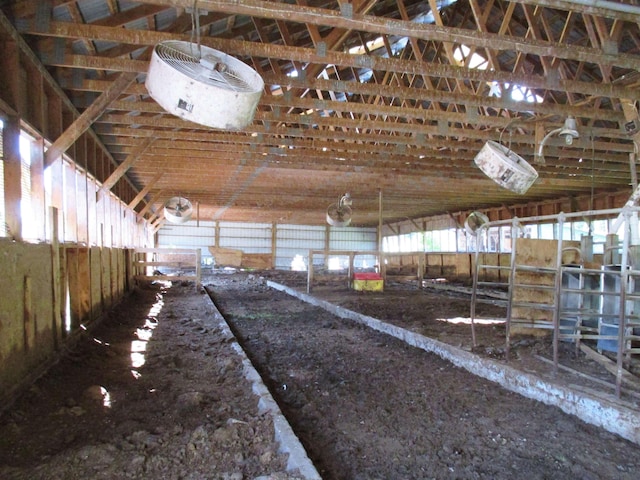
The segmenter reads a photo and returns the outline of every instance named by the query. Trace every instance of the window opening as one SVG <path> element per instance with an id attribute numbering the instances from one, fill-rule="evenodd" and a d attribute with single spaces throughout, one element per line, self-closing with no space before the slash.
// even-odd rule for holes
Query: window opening
<path id="1" fill-rule="evenodd" d="M 22 239 L 34 239 L 36 235 L 34 222 L 28 220 L 33 217 L 32 198 L 31 167 L 31 150 L 33 139 L 24 132 L 21 132 L 19 140 L 19 146 L 21 161 L 21 191 L 20 212 L 22 220 Z"/>

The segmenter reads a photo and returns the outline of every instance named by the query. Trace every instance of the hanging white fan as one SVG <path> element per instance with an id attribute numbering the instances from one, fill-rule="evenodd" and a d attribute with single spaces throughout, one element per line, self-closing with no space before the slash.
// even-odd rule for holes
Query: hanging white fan
<path id="1" fill-rule="evenodd" d="M 476 236 L 479 229 L 484 225 L 489 222 L 489 218 L 481 212 L 477 211 L 472 211 L 466 219 L 464 225 L 465 231 L 471 236 Z"/>
<path id="2" fill-rule="evenodd" d="M 338 202 L 330 205 L 327 210 L 326 218 L 328 225 L 342 227 L 347 226 L 351 223 L 352 211 L 351 207 L 352 203 L 352 200 L 349 193 L 345 193 Z"/>
<path id="3" fill-rule="evenodd" d="M 479 168 L 489 177 L 502 187 L 519 194 L 524 194 L 531 187 L 538 177 L 537 171 L 522 157 L 500 143 L 489 140 L 485 144 L 475 157 L 474 161 Z"/>
<path id="4" fill-rule="evenodd" d="M 210 127 L 231 130 L 240 129 L 251 123 L 264 88 L 264 83 L 261 77 L 249 66 L 237 59 L 217 50 L 191 42 L 179 41 L 166 41 L 155 46 L 150 63 L 145 85 L 151 97 L 155 100 L 168 112 L 187 120 Z"/>
<path id="5" fill-rule="evenodd" d="M 164 206 L 164 215 L 167 221 L 176 224 L 182 224 L 187 222 L 190 220 L 193 213 L 193 208 L 191 203 L 188 199 L 178 196 L 169 199 Z"/>

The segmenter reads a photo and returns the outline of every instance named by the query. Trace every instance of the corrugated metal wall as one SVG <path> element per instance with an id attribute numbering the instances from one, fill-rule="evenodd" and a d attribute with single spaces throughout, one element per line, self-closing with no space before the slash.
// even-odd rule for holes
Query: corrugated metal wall
<path id="1" fill-rule="evenodd" d="M 304 260 L 304 265 L 308 265 L 308 253 L 310 249 L 324 250 L 326 231 L 325 226 L 311 226 L 289 225 L 285 224 L 277 226 L 276 237 L 276 269 L 290 270 L 292 263 L 297 255 L 299 260 Z M 314 259 L 314 263 L 323 263 L 323 259 Z"/>
<path id="2" fill-rule="evenodd" d="M 294 258 L 307 264 L 309 250 L 317 250 L 370 251 L 377 251 L 377 232 L 375 228 L 312 226 L 281 224 L 251 223 L 200 221 L 198 227 L 195 220 L 182 225 L 165 224 L 157 233 L 157 247 L 200 248 L 204 264 L 211 264 L 212 258 L 207 246 L 216 246 L 241 250 L 245 253 L 268 254 L 272 253 L 272 238 L 276 241 L 275 269 L 291 270 Z M 356 266 L 371 266 L 375 260 L 374 256 L 356 256 Z M 314 264 L 325 265 L 324 255 L 315 255 Z M 219 245 L 215 244 L 219 237 Z M 274 226 L 276 230 L 273 235 Z"/>
<path id="3" fill-rule="evenodd" d="M 212 258 L 207 247 L 215 245 L 216 222 L 208 221 L 200 221 L 198 227 L 196 222 L 192 221 L 181 225 L 167 223 L 158 231 L 157 240 L 157 247 L 166 248 L 200 248 L 203 261 L 206 264 L 210 264 Z"/>
<path id="4" fill-rule="evenodd" d="M 272 238 L 271 240 L 272 225 L 265 223 L 257 223 L 255 224 L 247 223 L 219 222 L 220 234 L 220 244 L 216 246 L 241 250 L 245 253 L 258 253 L 260 254 L 271 253 Z"/>

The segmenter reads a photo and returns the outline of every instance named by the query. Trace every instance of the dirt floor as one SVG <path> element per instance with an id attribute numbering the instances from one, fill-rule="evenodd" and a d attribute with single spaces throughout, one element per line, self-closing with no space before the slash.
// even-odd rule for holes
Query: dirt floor
<path id="1" fill-rule="evenodd" d="M 637 478 L 640 474 L 640 447 L 549 407 L 507 391 L 455 367 L 437 357 L 388 336 L 331 315 L 324 311 L 267 288 L 255 275 L 246 280 L 233 276 L 215 278 L 208 289 L 272 391 L 278 398 L 285 413 L 324 479 L 395 479 L 458 478 L 462 479 L 563 478 Z M 334 284 L 315 287 L 312 294 L 333 302 L 459 346 L 471 348 L 469 325 L 451 324 L 437 319 L 469 316 L 469 299 L 456 295 L 429 292 L 405 285 L 391 286 L 383 292 L 357 292 Z M 512 349 L 513 363 L 532 368 L 534 355 L 551 355 L 551 343 L 539 338 L 521 338 Z M 495 324 L 478 328 L 479 354 L 495 357 L 504 356 L 504 326 Z M 479 317 L 504 317 L 504 309 L 488 303 L 478 304 Z M 271 279 L 303 288 L 304 282 L 294 275 L 270 274 Z M 564 360 L 574 367 L 594 362 L 570 356 Z M 548 372 L 549 365 L 540 361 L 538 365 Z"/>
<path id="2" fill-rule="evenodd" d="M 299 437 L 323 479 L 510 479 L 515 478 L 640 479 L 640 446 L 549 407 L 507 391 L 454 366 L 440 358 L 269 288 L 266 278 L 304 290 L 304 276 L 279 271 L 208 275 L 204 283 Z M 212 317 L 209 300 L 191 286 L 174 285 L 166 289 L 151 286 L 137 290 L 131 299 L 115 310 L 98 329 L 83 336 L 68 355 L 0 417 L 0 479 L 144 478 L 181 479 L 295 479 L 295 472 L 285 473 L 286 456 L 277 452 L 270 416 L 259 414 L 250 385 L 244 380 L 240 360 Z M 504 326 L 499 323 L 478 326 L 478 347 L 472 349 L 469 325 L 443 320 L 469 317 L 469 296 L 425 290 L 413 284 L 389 284 L 384 292 L 356 292 L 333 282 L 313 289 L 315 296 L 504 362 Z M 565 343 L 561 347 L 561 363 L 596 380 L 560 370 L 554 381 L 612 393 L 612 375 Z M 513 340 L 509 365 L 550 378 L 551 343 L 546 338 L 524 337 Z M 504 309 L 489 301 L 478 304 L 478 317 L 504 318 Z M 639 402 L 630 392 L 626 401 Z"/>
<path id="3" fill-rule="evenodd" d="M 243 375 L 241 359 L 231 346 L 232 337 L 225 336 L 213 319 L 211 301 L 202 293 L 196 293 L 193 285 L 176 284 L 165 289 L 158 284 L 138 288 L 130 298 L 113 311 L 97 329 L 83 334 L 74 348 L 7 411 L 0 418 L 0 479 L 140 479 L 293 480 L 301 477 L 284 473 L 287 457 L 277 452 L 271 415 L 258 413 L 257 399 Z"/>

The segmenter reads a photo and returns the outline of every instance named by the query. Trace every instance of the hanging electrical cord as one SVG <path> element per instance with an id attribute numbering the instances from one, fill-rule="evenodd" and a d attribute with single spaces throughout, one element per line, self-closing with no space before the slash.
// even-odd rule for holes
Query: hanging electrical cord
<path id="1" fill-rule="evenodd" d="M 191 15 L 191 26 L 192 26 L 190 42 L 190 48 L 192 49 L 194 41 L 194 35 L 196 40 L 195 44 L 197 45 L 197 55 L 194 55 L 192 50 L 191 51 L 192 56 L 197 57 L 198 60 L 200 60 L 202 55 L 201 52 L 200 26 L 199 15 L 197 4 L 197 0 L 194 0 Z"/>
<path id="2" fill-rule="evenodd" d="M 595 167 L 595 142 L 592 128 L 590 133 L 591 145 L 591 181 L 590 190 L 589 211 L 593 211 L 594 206 L 595 174 L 594 175 Z M 588 225 L 588 233 L 590 237 L 592 234 L 592 218 L 590 215 Z"/>

